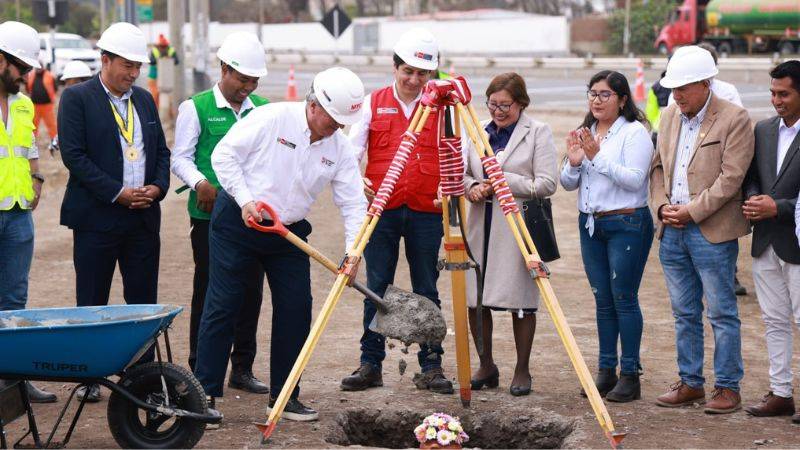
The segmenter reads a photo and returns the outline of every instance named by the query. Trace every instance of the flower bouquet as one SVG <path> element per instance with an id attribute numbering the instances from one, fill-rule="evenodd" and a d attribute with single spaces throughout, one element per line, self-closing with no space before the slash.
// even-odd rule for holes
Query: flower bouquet
<path id="1" fill-rule="evenodd" d="M 414 432 L 417 439 L 420 443 L 420 449 L 458 449 L 462 448 L 461 444 L 469 440 L 469 436 L 464 431 L 459 418 L 442 413 L 435 413 L 425 418 L 419 426 L 415 428 Z"/>

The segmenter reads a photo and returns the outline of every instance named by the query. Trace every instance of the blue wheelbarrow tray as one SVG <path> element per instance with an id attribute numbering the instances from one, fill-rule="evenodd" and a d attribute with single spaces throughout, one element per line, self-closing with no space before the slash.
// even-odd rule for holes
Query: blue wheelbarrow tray
<path id="1" fill-rule="evenodd" d="M 63 380 L 87 378 L 101 378 L 120 373 L 139 358 L 182 310 L 179 305 L 119 305 L 88 307 L 33 309 L 0 312 L 0 346 L 2 353 L 0 360 L 0 378 L 24 377 L 28 379 L 49 380 Z"/>

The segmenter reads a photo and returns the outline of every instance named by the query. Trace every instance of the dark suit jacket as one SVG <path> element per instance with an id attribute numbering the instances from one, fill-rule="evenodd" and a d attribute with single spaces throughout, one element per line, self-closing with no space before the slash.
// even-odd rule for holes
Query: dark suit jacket
<path id="1" fill-rule="evenodd" d="M 75 230 L 88 231 L 106 231 L 143 222 L 149 230 L 157 232 L 160 226 L 160 213 L 159 202 L 167 193 L 169 186 L 169 162 L 170 156 L 157 110 L 151 95 L 144 89 L 133 86 L 132 101 L 140 120 L 146 158 L 145 183 L 159 186 L 162 196 L 147 209 L 131 210 L 113 201 L 123 186 L 123 159 L 118 128 L 112 113 L 108 97 L 97 75 L 88 81 L 66 89 L 61 96 L 58 113 L 59 141 L 63 161 L 70 174 L 61 210 L 61 224 Z"/>
<path id="2" fill-rule="evenodd" d="M 795 232 L 794 214 L 800 183 L 800 132 L 789 147 L 779 172 L 777 166 L 778 127 L 781 121 L 778 116 L 758 122 L 755 128 L 755 154 L 744 183 L 745 198 L 755 195 L 770 195 L 777 205 L 777 217 L 755 222 L 751 253 L 753 257 L 760 256 L 771 243 L 775 252 L 783 261 L 793 264 L 800 264 L 800 247 Z"/>

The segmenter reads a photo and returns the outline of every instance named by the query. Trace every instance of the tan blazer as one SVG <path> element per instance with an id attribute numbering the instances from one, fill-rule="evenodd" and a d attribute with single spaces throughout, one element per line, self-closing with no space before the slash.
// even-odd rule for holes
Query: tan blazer
<path id="1" fill-rule="evenodd" d="M 718 243 L 736 239 L 750 232 L 750 225 L 741 212 L 743 181 L 754 154 L 754 136 L 747 110 L 712 95 L 695 144 L 695 148 L 687 169 L 690 199 L 688 209 L 693 221 L 699 225 L 701 233 L 709 242 Z M 677 145 L 680 135 L 681 121 L 679 108 L 675 104 L 666 108 L 661 117 L 658 139 L 650 174 L 650 206 L 656 219 L 660 207 L 669 203 Z M 657 238 L 663 236 L 663 224 L 657 220 Z"/>
<path id="2" fill-rule="evenodd" d="M 521 210 L 523 201 L 535 198 L 547 198 L 555 192 L 557 175 L 556 149 L 550 128 L 547 124 L 534 120 L 523 112 L 510 138 L 507 146 L 498 158 L 512 193 Z M 492 219 L 486 268 L 483 305 L 513 309 L 538 308 L 539 291 L 525 266 L 525 262 L 499 206 L 496 202 L 492 209 Z M 477 262 L 483 266 L 484 254 L 484 230 L 485 202 L 473 203 L 468 201 L 467 241 Z M 465 139 L 464 149 L 466 166 L 465 183 L 467 189 L 483 180 L 483 169 L 479 158 L 469 139 Z M 477 280 L 473 271 L 467 271 L 467 299 L 469 307 L 475 307 L 477 303 Z M 483 127 L 489 122 L 485 120 Z"/>

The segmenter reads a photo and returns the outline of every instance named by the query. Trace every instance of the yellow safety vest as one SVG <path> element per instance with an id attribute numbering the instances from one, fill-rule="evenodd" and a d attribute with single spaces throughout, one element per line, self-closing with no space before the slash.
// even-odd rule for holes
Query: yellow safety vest
<path id="1" fill-rule="evenodd" d="M 34 110 L 32 101 L 26 96 L 19 94 L 16 100 L 10 103 L 8 116 L 13 126 L 10 137 L 7 132 L 5 124 L 0 120 L 0 211 L 9 210 L 17 204 L 24 209 L 30 209 L 30 205 L 34 198 L 33 184 L 30 173 L 29 152 L 33 145 L 33 131 L 35 127 L 33 122 Z"/>

